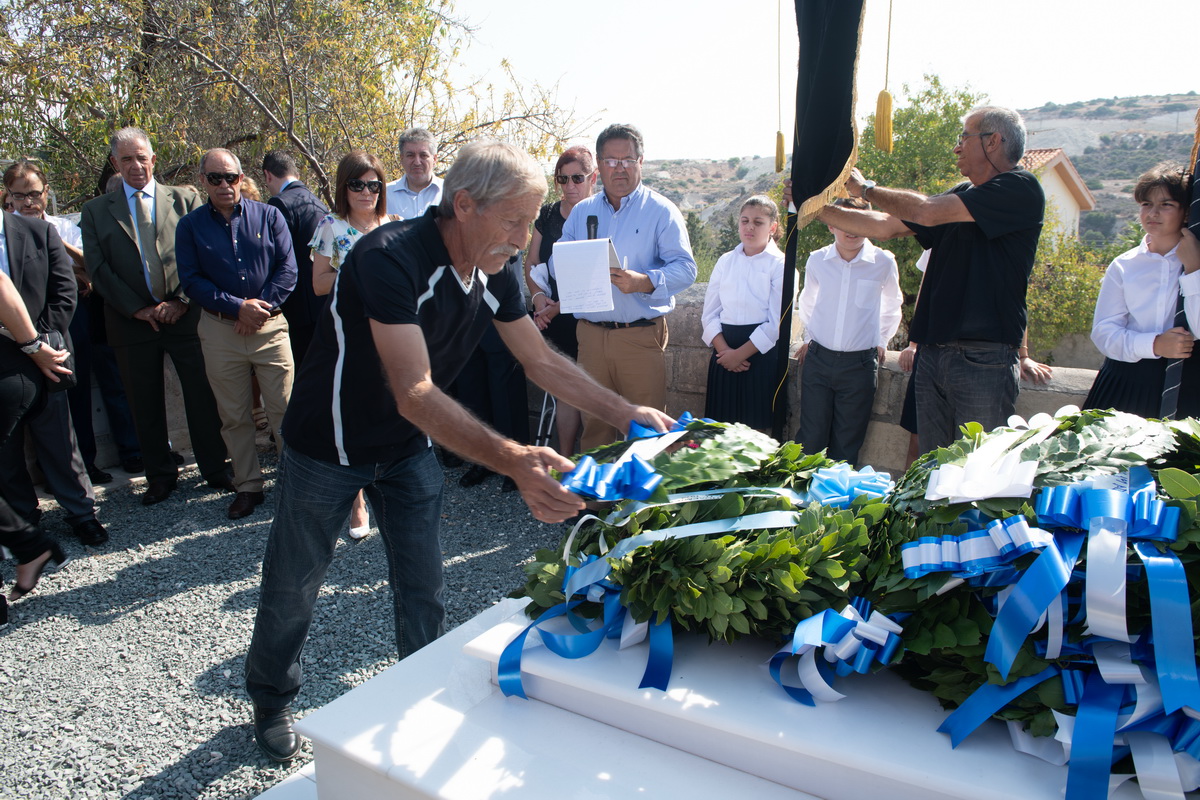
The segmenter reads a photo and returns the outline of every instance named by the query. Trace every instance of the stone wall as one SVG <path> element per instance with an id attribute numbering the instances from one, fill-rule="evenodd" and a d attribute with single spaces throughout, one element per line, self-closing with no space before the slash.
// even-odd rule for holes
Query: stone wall
<path id="1" fill-rule="evenodd" d="M 667 353 L 668 387 L 668 412 L 675 416 L 688 410 L 699 417 L 703 412 L 709 350 L 701 340 L 701 315 L 706 284 L 697 284 L 678 296 L 676 308 L 668 319 L 670 341 Z M 899 369 L 897 352 L 889 351 L 879 375 L 878 387 L 866 441 L 860 456 L 863 463 L 898 476 L 904 471 L 910 435 L 899 423 L 909 375 Z M 1052 413 L 1065 405 L 1081 405 L 1095 376 L 1095 370 L 1055 367 L 1052 380 L 1043 386 L 1023 382 L 1016 412 L 1026 418 L 1040 412 Z M 790 363 L 788 377 L 789 409 L 787 433 L 792 436 L 798 428 L 799 391 L 799 367 L 793 358 Z"/>
<path id="2" fill-rule="evenodd" d="M 709 350 L 701 340 L 701 316 L 707 284 L 697 284 L 677 296 L 677 307 L 668 318 L 669 342 L 667 353 L 668 413 L 677 416 L 686 410 L 700 417 L 704 409 Z M 866 442 L 860 455 L 864 464 L 897 475 L 903 473 L 910 435 L 899 424 L 908 375 L 899 370 L 897 352 L 889 351 L 879 375 L 879 382 Z M 1038 412 L 1052 412 L 1068 404 L 1081 405 L 1094 378 L 1095 370 L 1055 367 L 1053 379 L 1044 387 L 1023 382 L 1017 408 L 1018 413 L 1026 418 Z M 168 424 L 174 449 L 191 449 L 178 382 L 168 358 L 167 393 Z M 117 464 L 115 448 L 112 444 L 98 391 L 93 391 L 99 466 L 105 467 Z M 788 375 L 789 411 L 787 434 L 793 435 L 798 427 L 799 391 L 799 368 L 792 359 Z M 532 424 L 535 429 L 543 394 L 536 386 L 530 388 Z"/>

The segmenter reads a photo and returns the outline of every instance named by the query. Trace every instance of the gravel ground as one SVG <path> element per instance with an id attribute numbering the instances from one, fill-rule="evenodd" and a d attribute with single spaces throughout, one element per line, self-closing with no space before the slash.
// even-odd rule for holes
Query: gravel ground
<path id="1" fill-rule="evenodd" d="M 287 768 L 274 765 L 257 752 L 250 723 L 250 703 L 243 690 L 243 667 L 257 601 L 261 563 L 273 508 L 274 456 L 263 455 L 268 479 L 266 504 L 249 517 L 231 523 L 224 515 L 232 496 L 208 489 L 193 468 L 181 474 L 179 488 L 166 502 L 147 508 L 140 505 L 141 484 L 117 485 L 102 492 L 100 518 L 110 531 L 111 541 L 98 549 L 85 548 L 67 534 L 57 504 L 43 500 L 44 527 L 59 537 L 72 560 L 62 571 L 44 576 L 36 591 L 11 607 L 10 624 L 0 632 L 0 800 L 51 798 L 246 798 L 258 795 L 310 760 L 309 748 Z M 295 705 L 298 716 L 320 707 L 394 663 L 395 653 L 385 555 L 377 533 L 356 546 L 342 540 L 316 608 L 312 635 L 304 654 L 305 683 Z M 536 548 L 556 544 L 562 529 L 536 523 L 516 492 L 501 494 L 497 476 L 470 490 L 458 487 L 459 468 L 447 470 L 442 540 L 446 571 L 447 627 L 453 627 L 480 612 L 523 582 L 519 566 Z M 11 589 L 14 562 L 6 562 L 0 571 Z"/>

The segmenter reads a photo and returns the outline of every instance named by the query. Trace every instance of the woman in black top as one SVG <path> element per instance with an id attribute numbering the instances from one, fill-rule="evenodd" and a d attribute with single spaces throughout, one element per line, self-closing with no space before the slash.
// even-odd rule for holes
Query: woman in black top
<path id="1" fill-rule="evenodd" d="M 547 264 L 554 244 L 561 237 L 564 223 L 576 204 L 594 193 L 597 176 L 594 156 L 586 146 L 574 146 L 563 152 L 555 163 L 554 180 L 562 196 L 562 200 L 544 205 L 535 221 L 526 262 L 526 282 L 531 295 L 534 321 L 547 338 L 563 353 L 573 359 L 577 359 L 576 321 L 573 315 L 560 313 L 556 281 L 550 276 Z M 556 422 L 559 453 L 568 457 L 576 452 L 576 441 L 582 429 L 581 415 L 578 410 L 559 401 L 557 405 Z"/>

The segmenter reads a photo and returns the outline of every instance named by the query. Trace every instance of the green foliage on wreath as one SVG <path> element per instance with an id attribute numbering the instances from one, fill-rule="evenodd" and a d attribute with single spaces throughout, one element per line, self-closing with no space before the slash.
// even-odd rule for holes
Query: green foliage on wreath
<path id="1" fill-rule="evenodd" d="M 1035 654 L 1034 643 L 1045 636 L 1044 630 L 1030 636 L 1021 648 L 1006 681 L 983 658 L 992 621 L 982 602 L 997 589 L 974 589 L 965 585 L 938 595 L 949 576 L 943 573 L 910 580 L 904 576 L 900 556 L 901 545 L 924 536 L 959 535 L 967 530 L 958 515 L 974 506 L 995 520 L 1018 514 L 1037 524 L 1030 498 L 998 498 L 958 505 L 923 499 L 930 471 L 944 464 L 960 464 L 991 435 L 976 426 L 967 426 L 963 439 L 919 459 L 898 484 L 891 510 L 874 535 L 863 593 L 884 613 L 908 612 L 902 637 L 907 652 L 896 670 L 916 687 L 933 693 L 946 707 L 956 707 L 984 683 L 1002 684 L 1042 671 L 1049 663 Z M 1200 560 L 1200 528 L 1197 524 L 1200 499 L 1200 477 L 1191 474 L 1200 455 L 1200 426 L 1193 420 L 1165 423 L 1108 411 L 1086 411 L 1063 418 L 1053 435 L 1042 442 L 1023 447 L 1020 460 L 1038 460 L 1035 487 L 1067 484 L 1148 464 L 1155 473 L 1161 497 L 1181 511 L 1178 540 L 1169 547 L 1185 565 Z M 1033 735 L 1052 735 L 1057 730 L 1051 710 L 1069 711 L 1059 681 L 1049 680 L 1030 690 L 996 714 L 999 718 L 1023 721 Z M 1145 581 L 1130 581 L 1127 593 L 1127 620 L 1130 631 L 1141 631 L 1150 625 L 1150 603 Z M 1067 626 L 1066 641 L 1079 642 L 1087 636 L 1083 622 Z M 1200 574 L 1188 569 L 1190 596 L 1200 598 Z M 1200 603 L 1192 606 L 1193 626 L 1200 632 Z M 1015 563 L 1024 569 L 1036 557 L 1031 553 Z M 1130 548 L 1128 563 L 1136 568 L 1141 560 Z M 1076 657 L 1063 657 L 1054 662 L 1063 667 Z M 1087 569 L 1085 552 L 1076 569 Z"/>
<path id="2" fill-rule="evenodd" d="M 780 640 L 791 634 L 797 622 L 827 608 L 839 609 L 847 603 L 851 585 L 859 580 L 865 559 L 869 528 L 882 517 L 887 505 L 863 499 L 844 511 L 812 504 L 800 512 L 796 527 L 707 538 L 669 539 L 635 550 L 613 563 L 612 581 L 622 588 L 622 602 L 637 621 L 671 619 L 685 630 L 703 630 L 710 640 L 733 641 L 745 634 Z"/>

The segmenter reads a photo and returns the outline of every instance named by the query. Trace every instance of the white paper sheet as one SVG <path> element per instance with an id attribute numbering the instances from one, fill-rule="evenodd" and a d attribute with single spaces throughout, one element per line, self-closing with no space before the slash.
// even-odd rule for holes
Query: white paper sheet
<path id="1" fill-rule="evenodd" d="M 610 311 L 614 308 L 609 269 L 621 266 L 610 238 L 567 242 L 557 241 L 553 246 L 554 269 L 562 313 Z"/>

